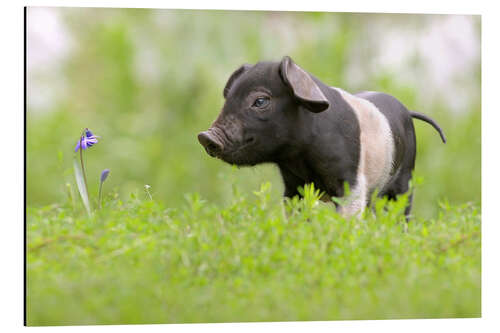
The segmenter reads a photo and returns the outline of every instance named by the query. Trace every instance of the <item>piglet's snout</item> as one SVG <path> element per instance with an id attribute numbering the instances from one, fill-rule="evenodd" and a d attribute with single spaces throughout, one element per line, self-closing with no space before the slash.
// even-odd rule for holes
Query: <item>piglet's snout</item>
<path id="1" fill-rule="evenodd" d="M 223 149 L 223 145 L 222 143 L 214 133 L 212 129 L 209 129 L 209 130 L 202 132 L 198 134 L 198 139 L 200 143 L 205 149 L 210 156 L 215 157 L 219 155 L 222 151 Z"/>

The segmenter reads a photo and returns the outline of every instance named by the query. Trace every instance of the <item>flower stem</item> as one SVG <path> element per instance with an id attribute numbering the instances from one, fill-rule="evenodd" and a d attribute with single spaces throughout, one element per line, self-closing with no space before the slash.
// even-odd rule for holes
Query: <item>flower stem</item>
<path id="1" fill-rule="evenodd" d="M 98 201 L 98 205 L 99 209 L 101 209 L 101 205 L 102 193 L 102 187 L 103 183 L 101 180 L 99 187 Z"/>
<path id="2" fill-rule="evenodd" d="M 83 137 L 81 137 L 80 140 L 80 159 L 82 171 L 83 177 L 84 179 L 85 189 L 88 195 L 88 188 L 86 176 L 84 165 L 83 156 L 82 141 Z"/>
<path id="3" fill-rule="evenodd" d="M 145 185 L 144 187 L 145 191 L 146 192 L 148 196 L 151 201 L 153 200 L 152 196 L 149 190 L 150 188 L 150 186 L 149 185 Z"/>

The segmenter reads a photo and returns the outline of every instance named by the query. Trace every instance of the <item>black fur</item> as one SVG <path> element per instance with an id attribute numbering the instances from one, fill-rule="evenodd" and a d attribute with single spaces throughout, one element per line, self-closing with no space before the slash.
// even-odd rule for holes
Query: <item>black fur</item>
<path id="1" fill-rule="evenodd" d="M 316 186 L 330 196 L 343 196 L 344 181 L 355 187 L 360 148 L 359 133 L 359 125 L 353 110 L 340 96 L 338 92 L 325 85 L 315 78 L 313 80 L 330 103 L 327 109 L 320 113 L 311 112 L 314 101 L 301 102 L 294 98 L 292 90 L 282 76 L 281 67 L 282 63 L 262 62 L 252 66 L 240 67 L 231 77 L 225 89 L 226 102 L 220 115 L 206 134 L 223 147 L 215 156 L 229 163 L 239 165 L 253 165 L 263 163 L 274 163 L 278 165 L 285 185 L 285 196 L 290 197 L 298 194 L 297 187 L 314 182 Z M 271 96 L 271 106 L 265 110 L 253 110 L 250 103 L 262 93 Z"/>

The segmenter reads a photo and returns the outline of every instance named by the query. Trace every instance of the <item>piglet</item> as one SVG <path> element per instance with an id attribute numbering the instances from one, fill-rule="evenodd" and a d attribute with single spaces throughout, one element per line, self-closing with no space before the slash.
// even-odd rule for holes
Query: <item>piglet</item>
<path id="1" fill-rule="evenodd" d="M 416 155 L 416 141 L 413 118 L 425 121 L 435 128 L 444 143 L 446 139 L 438 124 L 426 115 L 409 110 L 394 97 L 384 93 L 368 91 L 355 94 L 325 84 L 301 68 L 287 55 L 279 62 L 260 62 L 254 65 L 244 64 L 231 75 L 223 91 L 225 102 L 224 107 L 210 129 L 199 134 L 198 139 L 209 155 L 239 166 L 252 166 L 264 163 L 274 163 L 279 169 L 285 186 L 284 197 L 300 196 L 298 188 L 312 182 L 327 197 L 345 197 L 345 181 L 350 190 L 343 206 L 336 204 L 339 211 L 347 217 L 360 213 L 369 203 L 369 199 L 374 191 L 395 201 L 398 195 L 408 192 Z M 404 213 L 408 218 L 412 204 L 413 192 Z"/>

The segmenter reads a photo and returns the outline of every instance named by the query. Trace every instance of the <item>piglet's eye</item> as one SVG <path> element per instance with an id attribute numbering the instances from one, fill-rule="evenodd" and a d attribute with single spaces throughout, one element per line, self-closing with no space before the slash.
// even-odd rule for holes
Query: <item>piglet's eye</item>
<path id="1" fill-rule="evenodd" d="M 269 105 L 270 100 L 269 97 L 258 97 L 254 102 L 252 106 L 255 107 L 260 108 L 264 108 Z"/>

